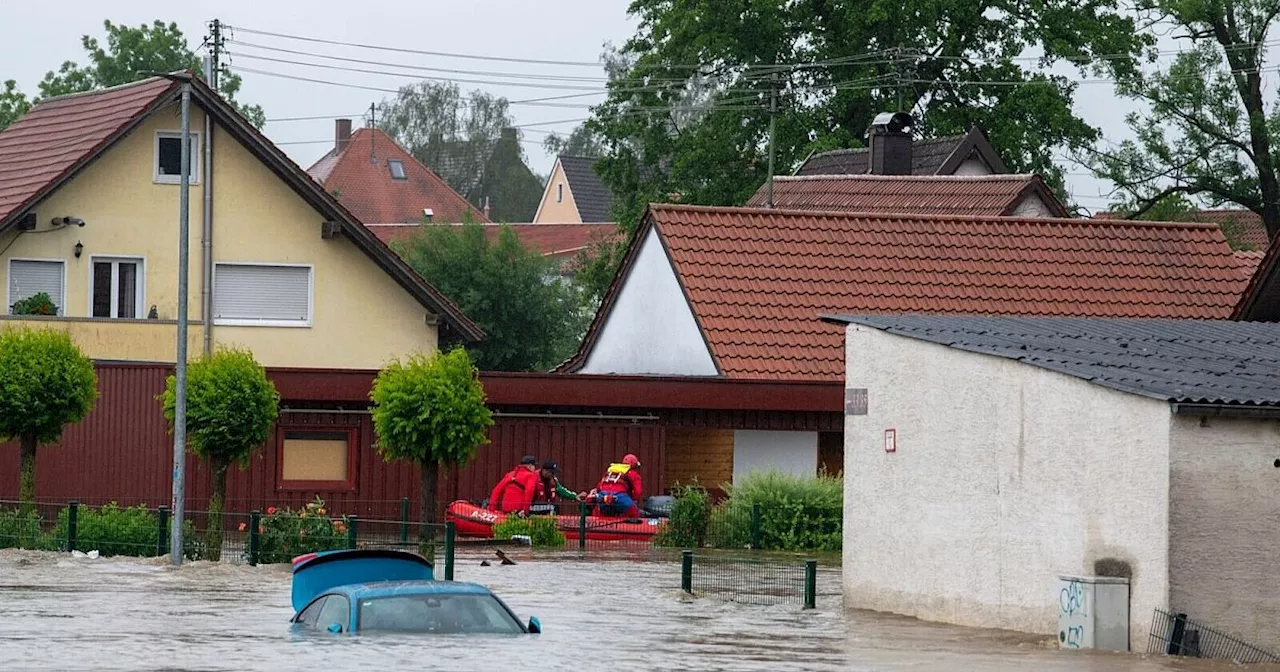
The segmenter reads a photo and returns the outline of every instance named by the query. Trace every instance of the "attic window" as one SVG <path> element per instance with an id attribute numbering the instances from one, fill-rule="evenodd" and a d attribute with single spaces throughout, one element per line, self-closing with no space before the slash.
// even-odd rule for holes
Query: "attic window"
<path id="1" fill-rule="evenodd" d="M 392 178 L 398 180 L 405 180 L 407 179 L 403 163 L 401 160 L 388 160 L 388 165 Z"/>

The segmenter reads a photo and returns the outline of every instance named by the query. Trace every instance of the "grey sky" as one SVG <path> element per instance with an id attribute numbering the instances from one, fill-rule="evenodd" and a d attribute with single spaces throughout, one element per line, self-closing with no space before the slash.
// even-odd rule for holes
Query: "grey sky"
<path id="1" fill-rule="evenodd" d="M 0 80 L 15 78 L 24 92 L 33 93 L 44 73 L 66 60 L 83 61 L 82 34 L 101 36 L 102 19 L 135 25 L 159 19 L 178 22 L 194 48 L 206 32 L 205 23 L 215 17 L 230 25 L 281 33 L 431 51 L 559 61 L 597 61 L 605 42 L 620 43 L 633 34 L 636 22 L 625 14 L 628 0 L 436 0 L 368 4 L 318 0 L 307 2 L 275 0 L 200 0 L 178 3 L 155 0 L 115 0 L 107 10 L 104 3 L 87 0 L 35 2 L 0 1 Z M 328 149 L 336 115 L 359 116 L 386 93 L 284 79 L 241 71 L 245 84 L 239 99 L 262 105 L 268 118 L 325 116 L 317 121 L 269 122 L 264 131 L 305 168 Z M 603 69 L 469 60 L 312 44 L 240 32 L 234 35 L 239 41 L 381 62 L 466 70 L 603 77 Z M 234 66 L 389 89 L 420 78 L 408 73 L 401 77 L 338 71 L 250 59 L 250 55 L 317 62 L 321 59 L 269 52 L 232 44 Z M 1122 117 L 1133 105 L 1115 98 L 1108 83 L 1085 83 L 1078 89 L 1076 110 L 1113 140 L 1127 136 Z M 1106 205 L 1104 186 L 1077 167 L 1067 166 L 1069 187 L 1082 206 L 1094 211 Z M 519 125 L 586 117 L 587 109 L 519 105 L 512 108 Z M 533 170 L 545 174 L 552 164 L 539 145 L 547 130 L 569 131 L 574 123 L 525 128 L 526 150 Z M 574 90 L 463 83 L 463 89 L 482 88 L 513 100 L 580 93 Z M 604 99 L 602 94 L 568 99 L 557 104 L 585 105 Z M 433 76 L 494 81 L 497 77 L 438 73 Z M 386 70 L 391 68 L 329 61 L 336 66 Z M 573 82 L 550 82 L 556 86 L 575 86 Z"/>

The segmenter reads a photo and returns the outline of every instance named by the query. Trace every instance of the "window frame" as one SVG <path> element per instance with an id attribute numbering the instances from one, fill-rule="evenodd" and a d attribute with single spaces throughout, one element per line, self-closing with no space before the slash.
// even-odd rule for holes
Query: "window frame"
<path id="1" fill-rule="evenodd" d="M 153 172 L 153 182 L 157 184 L 170 184 L 177 185 L 181 183 L 181 175 L 161 175 L 160 170 L 160 143 L 162 138 L 174 138 L 181 142 L 182 131 L 159 130 L 154 133 L 152 162 Z M 193 164 L 190 179 L 190 184 L 195 185 L 200 183 L 201 160 L 199 160 L 201 144 L 200 133 L 191 130 L 190 135 L 193 140 L 194 146 L 192 150 L 191 160 Z"/>
<path id="2" fill-rule="evenodd" d="M 213 325 L 218 326 L 279 327 L 296 328 L 310 328 L 314 321 L 315 299 L 314 293 L 315 281 L 315 265 L 300 263 L 237 261 L 214 261 L 213 266 L 213 298 L 216 307 L 218 281 L 217 277 L 220 266 L 246 266 L 296 268 L 308 268 L 308 301 L 307 318 L 303 320 L 288 320 L 272 319 L 262 320 L 239 318 L 225 318 L 213 316 Z"/>
<path id="3" fill-rule="evenodd" d="M 325 492 L 355 492 L 357 488 L 357 463 L 359 448 L 359 427 L 344 425 L 331 426 L 302 424 L 283 424 L 277 426 L 275 455 L 276 461 L 276 488 L 277 492 L 298 491 Z M 341 481 L 316 481 L 286 480 L 284 474 L 285 437 L 288 433 L 321 434 L 347 434 L 347 462 L 346 479 Z"/>
<path id="4" fill-rule="evenodd" d="M 398 181 L 407 181 L 407 174 L 405 170 L 404 161 L 400 159 L 387 159 L 389 173 L 392 179 Z M 393 166 L 398 166 L 400 174 L 398 177 L 396 172 Z"/>
<path id="5" fill-rule="evenodd" d="M 134 319 L 144 319 L 145 315 L 146 258 L 142 256 L 112 255 L 89 255 L 87 310 L 86 316 L 93 319 L 127 320 Z M 137 265 L 137 273 L 135 293 L 135 318 L 121 318 L 114 315 L 106 317 L 95 317 L 93 313 L 94 309 L 94 298 L 95 264 L 100 262 L 109 262 L 113 264 L 111 294 L 113 301 L 111 312 L 118 314 L 118 284 L 119 280 L 118 269 L 120 263 L 133 263 Z"/>
<path id="6" fill-rule="evenodd" d="M 60 312 L 56 317 L 67 317 L 66 295 L 67 291 L 67 271 L 68 264 L 66 259 L 30 257 L 12 257 L 7 260 L 6 265 L 5 291 L 6 291 L 5 315 L 13 316 L 12 307 L 15 302 L 12 296 L 12 265 L 13 261 L 28 262 L 38 262 L 57 263 L 61 265 L 62 274 L 61 281 L 61 295 L 55 302 Z M 16 316 L 20 318 L 30 318 L 42 316 Z"/>
<path id="7" fill-rule="evenodd" d="M 564 182 L 557 183 L 557 194 L 556 203 L 563 203 Z"/>

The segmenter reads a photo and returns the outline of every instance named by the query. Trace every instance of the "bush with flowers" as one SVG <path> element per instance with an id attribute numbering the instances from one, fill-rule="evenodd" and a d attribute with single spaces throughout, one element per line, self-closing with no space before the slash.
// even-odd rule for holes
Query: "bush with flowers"
<path id="1" fill-rule="evenodd" d="M 297 511 L 286 507 L 268 507 L 260 519 L 258 563 L 288 563 L 296 556 L 308 553 L 345 548 L 347 544 L 347 529 L 343 520 L 329 517 L 324 501 L 318 497 Z M 241 523 L 241 532 L 248 525 Z M 246 560 L 249 551 L 246 543 Z"/>

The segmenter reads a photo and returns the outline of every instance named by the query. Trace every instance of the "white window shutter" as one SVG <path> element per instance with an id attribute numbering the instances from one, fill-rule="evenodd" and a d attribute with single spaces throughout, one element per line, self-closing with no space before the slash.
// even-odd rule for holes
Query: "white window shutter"
<path id="1" fill-rule="evenodd" d="M 228 264 L 218 264 L 216 268 L 214 294 L 214 319 L 260 321 L 306 322 L 310 320 L 310 275 L 312 270 L 308 267 Z"/>
<path id="2" fill-rule="evenodd" d="M 63 263 L 55 261 L 35 261 L 11 260 L 9 268 L 9 310 L 18 301 L 29 298 L 41 292 L 47 293 L 58 309 L 58 315 L 65 314 L 63 303 Z"/>

